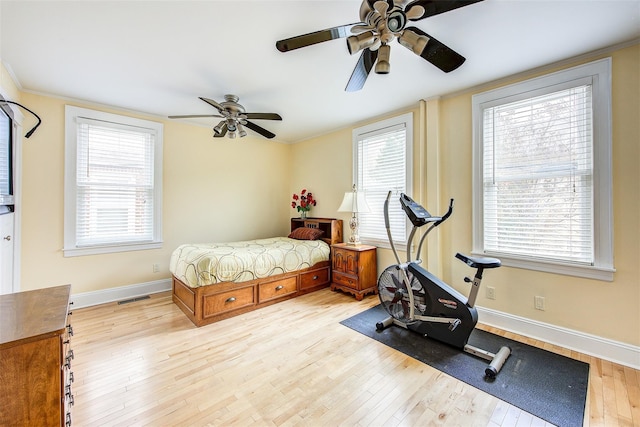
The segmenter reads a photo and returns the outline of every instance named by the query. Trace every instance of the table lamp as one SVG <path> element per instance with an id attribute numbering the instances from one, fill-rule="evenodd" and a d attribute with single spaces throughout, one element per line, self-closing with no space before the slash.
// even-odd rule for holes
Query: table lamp
<path id="1" fill-rule="evenodd" d="M 363 193 L 359 193 L 358 194 L 355 183 L 351 192 L 345 192 L 343 200 L 337 212 L 351 212 L 352 214 L 349 224 L 351 231 L 351 235 L 347 244 L 350 245 L 356 246 L 361 244 L 358 233 L 358 228 L 359 226 L 357 214 L 360 212 L 369 212 L 370 210 Z"/>

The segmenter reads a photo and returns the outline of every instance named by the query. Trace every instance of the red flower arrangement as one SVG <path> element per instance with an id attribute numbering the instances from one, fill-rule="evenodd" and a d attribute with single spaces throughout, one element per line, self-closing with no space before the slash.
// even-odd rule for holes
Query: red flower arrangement
<path id="1" fill-rule="evenodd" d="M 298 212 L 306 213 L 314 206 L 316 206 L 317 202 L 314 198 L 312 193 L 307 191 L 306 189 L 301 189 L 300 196 L 294 193 L 292 197 L 293 197 L 293 201 L 291 203 L 292 208 L 297 208 Z"/>

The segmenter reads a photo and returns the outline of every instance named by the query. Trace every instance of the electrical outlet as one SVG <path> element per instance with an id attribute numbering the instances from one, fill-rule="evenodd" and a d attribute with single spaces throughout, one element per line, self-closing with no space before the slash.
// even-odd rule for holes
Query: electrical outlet
<path id="1" fill-rule="evenodd" d="M 153 266 L 153 271 L 154 273 L 158 273 L 160 269 L 158 263 L 154 263 Z"/>
<path id="2" fill-rule="evenodd" d="M 534 301 L 534 305 L 535 309 L 544 311 L 545 309 L 545 298 L 541 296 L 535 296 Z"/>
<path id="3" fill-rule="evenodd" d="M 489 287 L 489 285 L 486 289 L 486 298 L 488 299 L 495 300 L 496 298 L 495 288 L 493 287 Z"/>

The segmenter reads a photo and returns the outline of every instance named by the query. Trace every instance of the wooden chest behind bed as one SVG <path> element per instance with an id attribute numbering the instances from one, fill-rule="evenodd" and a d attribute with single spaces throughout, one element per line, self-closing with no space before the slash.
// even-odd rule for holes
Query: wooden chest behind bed
<path id="1" fill-rule="evenodd" d="M 233 282 L 228 282 L 192 288 L 173 276 L 173 301 L 187 316 L 197 326 L 201 326 L 257 309 L 269 305 L 312 292 L 329 286 L 331 279 L 331 264 L 330 260 L 320 262 L 308 268 L 292 272 L 239 283 Z M 291 218 L 291 231 L 300 227 L 321 229 L 324 233 L 321 239 L 330 245 L 342 242 L 342 220 L 325 218 Z"/>

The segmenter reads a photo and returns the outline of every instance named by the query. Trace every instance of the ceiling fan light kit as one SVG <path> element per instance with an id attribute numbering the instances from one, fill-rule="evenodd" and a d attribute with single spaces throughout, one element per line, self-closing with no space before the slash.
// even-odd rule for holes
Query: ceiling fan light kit
<path id="1" fill-rule="evenodd" d="M 361 22 L 331 28 L 277 41 L 276 46 L 279 51 L 284 52 L 339 38 L 346 38 L 347 49 L 351 55 L 362 51 L 345 91 L 356 91 L 362 89 L 370 72 L 374 67 L 376 74 L 386 74 L 390 72 L 390 44 L 395 38 L 403 46 L 443 71 L 448 73 L 458 68 L 465 61 L 464 57 L 418 28 L 414 27 L 406 27 L 408 21 L 416 21 L 479 2 L 484 0 L 415 0 L 407 3 L 403 0 L 363 0 L 359 13 Z"/>
<path id="2" fill-rule="evenodd" d="M 247 113 L 244 107 L 238 103 L 239 99 L 236 95 L 229 94 L 225 96 L 225 101 L 220 103 L 208 98 L 200 97 L 200 99 L 218 110 L 219 114 L 207 115 L 179 115 L 169 116 L 170 119 L 217 117 L 224 118 L 217 125 L 213 127 L 213 134 L 214 138 L 220 138 L 226 136 L 232 139 L 239 137 L 243 137 L 247 135 L 245 127 L 269 139 L 274 138 L 275 134 L 248 120 L 248 119 L 255 120 L 282 120 L 281 115 L 274 113 Z"/>

